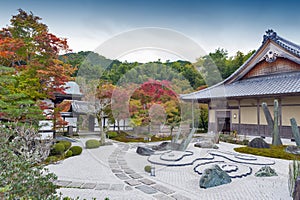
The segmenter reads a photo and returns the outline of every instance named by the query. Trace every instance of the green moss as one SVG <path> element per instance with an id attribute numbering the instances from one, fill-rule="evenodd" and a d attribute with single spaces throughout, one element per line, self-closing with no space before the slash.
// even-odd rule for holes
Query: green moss
<path id="1" fill-rule="evenodd" d="M 89 139 L 91 140 L 87 140 L 85 144 L 87 149 L 91 149 L 100 147 L 100 145 L 101 145 L 99 141 L 94 139 Z"/>
<path id="2" fill-rule="evenodd" d="M 78 146 L 72 146 L 70 149 L 71 152 L 72 150 L 72 156 L 76 156 L 81 154 L 82 152 L 82 147 Z"/>
<path id="3" fill-rule="evenodd" d="M 240 153 L 243 153 L 255 155 L 267 157 L 284 159 L 289 160 L 300 160 L 300 155 L 296 155 L 289 153 L 288 153 L 285 151 L 286 145 L 276 146 L 270 145 L 270 148 L 258 148 L 246 147 L 242 147 L 234 148 L 234 150 Z"/>
<path id="4" fill-rule="evenodd" d="M 47 163 L 51 163 L 56 162 L 59 160 L 61 160 L 56 156 L 51 156 L 47 157 L 48 158 L 44 161 Z"/>
<path id="5" fill-rule="evenodd" d="M 146 172 L 150 173 L 151 171 L 151 166 L 147 165 L 144 167 L 145 172 Z"/>
<path id="6" fill-rule="evenodd" d="M 148 142 L 150 141 L 145 141 L 144 138 L 145 137 L 132 137 L 128 134 L 125 132 L 121 131 L 120 134 L 119 134 L 115 137 L 112 139 L 114 140 L 127 143 L 127 142 Z M 164 141 L 173 139 L 172 138 L 171 136 L 165 137 L 160 137 L 152 136 L 151 138 L 151 142 Z"/>

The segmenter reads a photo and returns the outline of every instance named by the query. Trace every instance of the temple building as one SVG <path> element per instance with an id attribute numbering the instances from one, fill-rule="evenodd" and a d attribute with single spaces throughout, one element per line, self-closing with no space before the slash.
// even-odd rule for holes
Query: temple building
<path id="1" fill-rule="evenodd" d="M 300 46 L 281 37 L 277 33 L 269 29 L 263 37 L 263 41 L 261 45 L 253 55 L 229 77 L 220 83 L 202 90 L 186 95 L 182 95 L 182 99 L 186 101 L 191 101 L 208 104 L 209 110 L 209 131 L 226 132 L 237 131 L 238 134 L 266 136 L 270 136 L 270 131 L 267 124 L 261 104 L 266 102 L 272 115 L 273 115 L 273 108 L 274 100 L 277 99 L 279 103 L 279 122 L 280 136 L 286 138 L 291 138 L 292 134 L 290 122 L 290 118 L 295 118 L 299 126 L 300 122 Z"/>

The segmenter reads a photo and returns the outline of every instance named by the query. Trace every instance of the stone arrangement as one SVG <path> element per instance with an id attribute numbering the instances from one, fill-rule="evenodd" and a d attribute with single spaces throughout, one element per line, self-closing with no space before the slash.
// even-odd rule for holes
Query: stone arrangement
<path id="1" fill-rule="evenodd" d="M 217 165 L 213 165 L 211 168 L 207 168 L 204 172 L 200 179 L 199 184 L 200 188 L 208 188 L 217 186 L 230 183 L 231 181 L 231 180 L 230 176 Z"/>
<path id="2" fill-rule="evenodd" d="M 294 135 L 295 141 L 297 146 L 300 146 L 300 138 L 299 129 L 296 121 L 295 118 L 291 118 L 290 121 L 292 129 L 293 137 Z"/>
<path id="3" fill-rule="evenodd" d="M 144 156 L 148 156 L 154 154 L 154 151 L 151 149 L 146 147 L 142 147 L 141 146 L 137 147 L 136 153 L 138 153 L 140 155 Z"/>
<path id="4" fill-rule="evenodd" d="M 194 144 L 195 147 L 204 148 L 209 148 L 218 149 L 219 147 L 211 141 L 207 140 L 203 141 L 201 141 Z"/>
<path id="5" fill-rule="evenodd" d="M 255 138 L 253 139 L 248 143 L 248 147 L 257 148 L 270 148 L 270 145 L 263 140 L 265 139 L 259 138 Z"/>
<path id="6" fill-rule="evenodd" d="M 279 115 L 279 111 L 278 100 L 275 99 L 274 102 L 274 120 L 272 117 L 266 103 L 264 101 L 262 104 L 263 111 L 265 115 L 266 120 L 272 136 L 272 145 L 276 146 L 281 145 L 282 145 L 282 142 L 280 138 L 279 130 L 278 125 Z"/>
<path id="7" fill-rule="evenodd" d="M 273 169 L 269 166 L 265 166 L 263 167 L 257 172 L 255 174 L 256 177 L 265 177 L 278 176 L 274 169 Z"/>

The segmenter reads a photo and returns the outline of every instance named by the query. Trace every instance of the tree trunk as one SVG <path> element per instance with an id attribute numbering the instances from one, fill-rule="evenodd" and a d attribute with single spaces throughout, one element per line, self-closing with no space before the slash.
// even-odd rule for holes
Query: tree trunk
<path id="1" fill-rule="evenodd" d="M 103 129 L 102 121 L 102 117 L 97 114 L 98 126 L 99 124 L 100 132 L 100 136 L 101 140 L 100 141 L 101 145 L 104 145 L 105 143 L 106 134 L 104 130 Z"/>
<path id="2" fill-rule="evenodd" d="M 120 120 L 117 120 L 118 132 L 119 135 L 120 133 Z"/>

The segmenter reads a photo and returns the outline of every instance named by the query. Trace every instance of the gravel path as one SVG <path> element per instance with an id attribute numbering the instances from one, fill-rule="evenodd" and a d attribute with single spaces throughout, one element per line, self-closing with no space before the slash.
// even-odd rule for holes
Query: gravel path
<path id="1" fill-rule="evenodd" d="M 150 165 L 145 156 L 141 156 L 135 153 L 137 144 L 126 144 L 113 141 L 113 145 L 101 147 L 97 149 L 84 149 L 81 155 L 69 158 L 57 164 L 48 165 L 49 170 L 58 176 L 58 181 L 55 183 L 63 187 L 59 190 L 63 195 L 75 198 L 78 196 L 81 199 L 104 199 L 107 197 L 111 199 L 173 199 L 183 200 L 188 199 L 222 199 L 226 200 L 239 199 L 282 199 L 287 200 L 293 198 L 289 197 L 287 180 L 288 174 L 288 165 L 289 161 L 274 159 L 260 158 L 269 162 L 276 161 L 272 167 L 278 172 L 278 177 L 258 178 L 253 175 L 242 178 L 237 178 L 233 179 L 232 183 L 212 188 L 206 189 L 199 188 L 199 182 L 200 176 L 192 170 L 197 162 L 192 165 L 177 167 L 170 167 L 155 165 L 156 171 L 156 176 L 151 176 L 144 171 L 144 165 Z M 233 152 L 234 145 L 221 142 L 219 151 L 229 151 Z M 195 148 L 190 144 L 188 150 L 195 152 L 196 155 L 207 155 L 206 150 Z M 88 138 L 81 138 L 79 142 L 72 144 L 82 146 Z M 255 174 L 261 166 L 255 166 L 251 165 Z"/>

